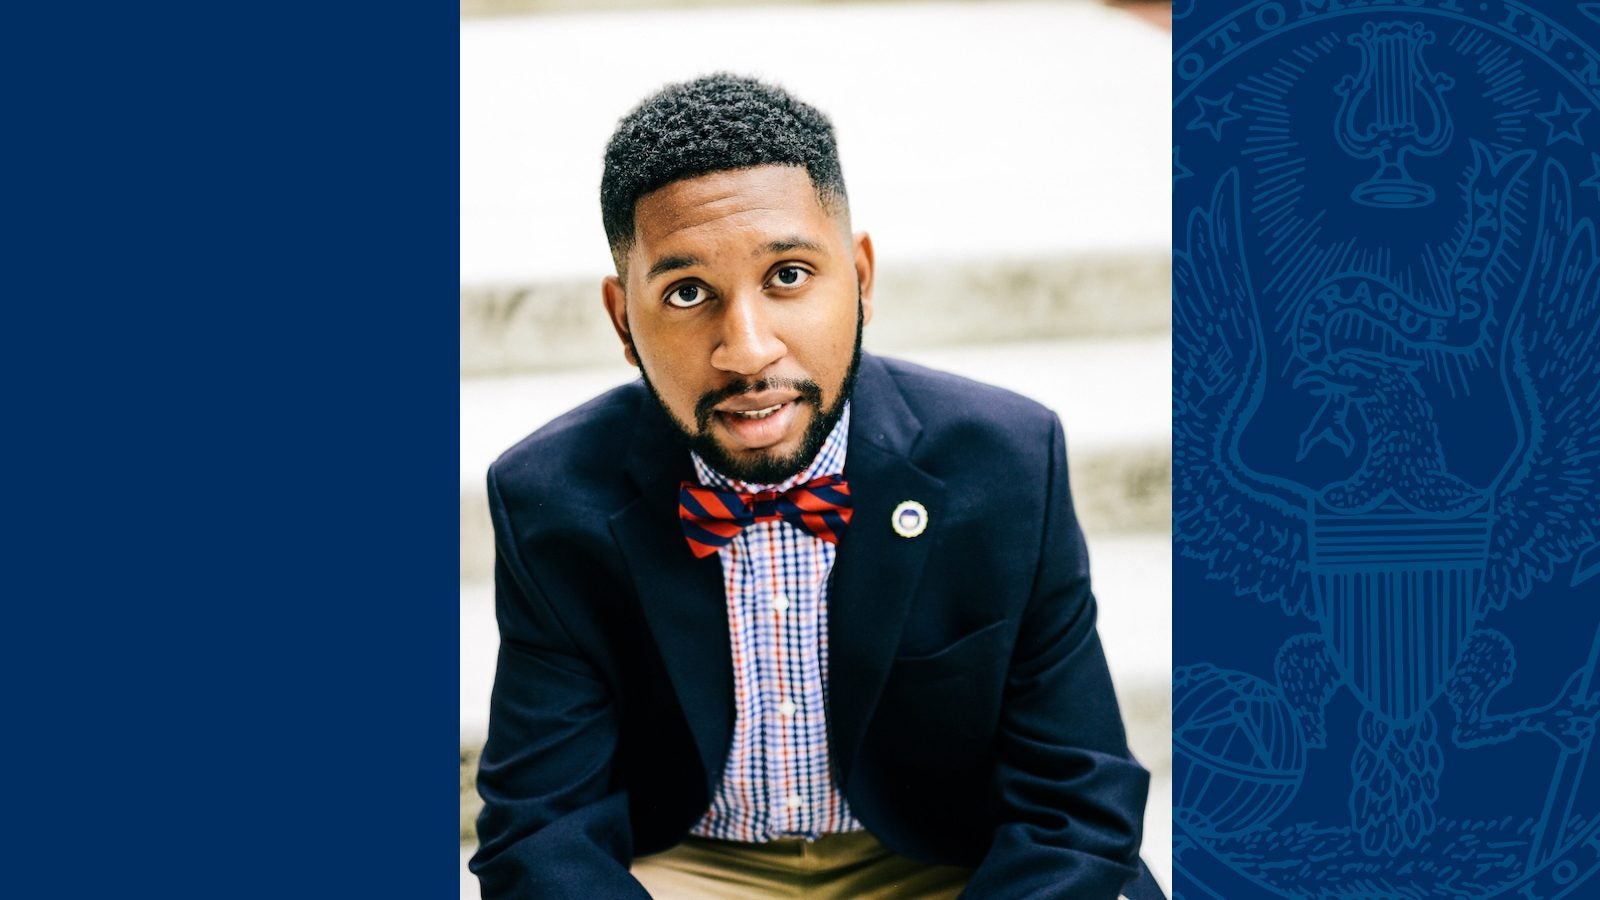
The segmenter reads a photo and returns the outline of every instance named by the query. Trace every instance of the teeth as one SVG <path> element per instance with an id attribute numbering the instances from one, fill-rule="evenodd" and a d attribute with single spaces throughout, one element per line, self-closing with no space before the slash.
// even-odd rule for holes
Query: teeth
<path id="1" fill-rule="evenodd" d="M 780 403 L 763 409 L 748 411 L 735 411 L 732 414 L 741 418 L 754 420 L 759 419 L 763 419 L 775 413 L 784 404 Z"/>

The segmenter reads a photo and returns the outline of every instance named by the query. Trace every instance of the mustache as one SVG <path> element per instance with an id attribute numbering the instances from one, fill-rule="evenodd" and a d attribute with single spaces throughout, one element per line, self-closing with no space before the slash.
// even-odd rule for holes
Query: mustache
<path id="1" fill-rule="evenodd" d="M 697 428 L 701 431 L 708 429 L 716 405 L 728 399 L 747 393 L 755 393 L 768 390 L 792 390 L 798 393 L 801 400 L 811 403 L 816 409 L 821 410 L 822 395 L 820 387 L 816 382 L 806 379 L 762 379 L 757 381 L 739 380 L 704 394 L 696 403 L 695 412 Z"/>

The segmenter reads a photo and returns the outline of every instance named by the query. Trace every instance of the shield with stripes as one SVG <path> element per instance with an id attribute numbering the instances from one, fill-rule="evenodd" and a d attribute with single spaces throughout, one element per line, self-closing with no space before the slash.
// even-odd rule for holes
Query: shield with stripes
<path id="1" fill-rule="evenodd" d="M 1314 508 L 1309 558 L 1319 619 L 1326 642 L 1348 685 L 1370 709 L 1398 724 L 1407 722 L 1432 704 L 1453 672 L 1467 639 L 1478 622 L 1477 598 L 1485 568 L 1491 517 L 1487 496 L 1468 512 L 1443 515 L 1419 511 L 1390 494 L 1374 507 L 1357 514 Z"/>

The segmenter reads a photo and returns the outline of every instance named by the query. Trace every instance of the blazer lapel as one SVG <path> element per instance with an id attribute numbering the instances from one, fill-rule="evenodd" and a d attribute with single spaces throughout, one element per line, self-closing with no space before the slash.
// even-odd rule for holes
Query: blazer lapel
<path id="1" fill-rule="evenodd" d="M 881 362 L 864 356 L 852 404 L 852 420 L 845 469 L 854 506 L 851 524 L 839 547 L 832 573 L 829 600 L 829 735 L 841 787 L 847 783 L 852 763 L 883 688 L 892 659 L 919 586 L 926 558 L 935 541 L 929 533 L 909 540 L 896 534 L 891 525 L 891 514 L 900 503 L 912 499 L 927 508 L 930 528 L 937 529 L 945 508 L 945 483 L 915 467 L 908 456 L 922 429 Z"/>
<path id="2" fill-rule="evenodd" d="M 609 526 L 627 564 L 646 621 L 664 661 L 671 682 L 684 711 L 707 774 L 708 792 L 719 780 L 731 737 L 734 715 L 731 658 L 722 571 L 718 556 L 696 559 L 689 550 L 678 523 L 677 494 L 680 482 L 694 477 L 688 452 L 652 400 L 645 400 L 625 466 L 641 496 L 611 517 Z"/>

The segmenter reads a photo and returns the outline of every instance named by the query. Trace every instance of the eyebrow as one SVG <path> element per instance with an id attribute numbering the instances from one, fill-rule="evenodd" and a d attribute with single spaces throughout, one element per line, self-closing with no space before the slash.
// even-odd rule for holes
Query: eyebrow
<path id="1" fill-rule="evenodd" d="M 798 249 L 806 250 L 815 253 L 821 254 L 827 251 L 819 244 L 799 236 L 791 236 L 785 239 L 773 241 L 766 245 L 757 255 L 763 251 L 769 254 L 782 254 Z"/>
<path id="2" fill-rule="evenodd" d="M 651 280 L 665 273 L 676 270 L 688 268 L 699 265 L 703 265 L 703 261 L 699 258 L 691 255 L 670 255 L 659 260 L 651 266 L 646 275 L 646 281 Z"/>

